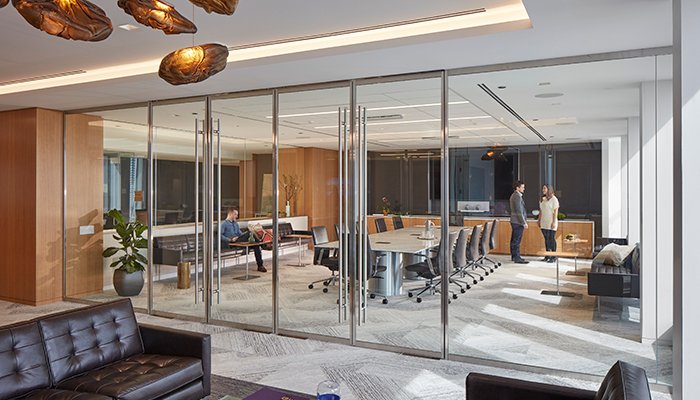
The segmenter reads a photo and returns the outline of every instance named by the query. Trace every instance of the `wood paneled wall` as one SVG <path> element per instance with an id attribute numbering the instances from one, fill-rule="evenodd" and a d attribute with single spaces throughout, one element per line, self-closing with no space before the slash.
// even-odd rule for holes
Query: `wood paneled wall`
<path id="1" fill-rule="evenodd" d="M 0 299 L 24 304 L 39 305 L 61 300 L 62 296 L 62 169 L 62 139 L 63 117 L 61 112 L 39 109 L 0 112 L 0 125 L 3 129 L 0 133 L 0 179 L 4 192 L 0 199 L 0 206 L 3 211 L 0 221 L 5 234 L 0 242 L 0 253 L 2 257 L 0 264 Z"/>
<path id="2" fill-rule="evenodd" d="M 303 198 L 304 212 L 309 218 L 309 228 L 313 226 L 325 226 L 331 239 L 335 236 L 334 224 L 338 223 L 339 206 L 338 187 L 338 151 L 315 148 L 304 148 L 303 189 L 299 198 Z"/>
<path id="3" fill-rule="evenodd" d="M 66 179 L 66 292 L 67 297 L 80 296 L 101 292 L 103 288 L 103 231 L 103 129 L 99 117 L 75 114 L 67 116 L 65 140 L 66 152 L 66 163 L 65 167 Z M 92 226 L 93 234 L 80 234 L 80 226 L 85 227 Z"/>
<path id="4" fill-rule="evenodd" d="M 255 159 L 251 160 L 241 160 L 239 166 L 239 193 L 241 204 L 239 204 L 239 218 L 253 218 L 256 207 L 256 166 Z"/>

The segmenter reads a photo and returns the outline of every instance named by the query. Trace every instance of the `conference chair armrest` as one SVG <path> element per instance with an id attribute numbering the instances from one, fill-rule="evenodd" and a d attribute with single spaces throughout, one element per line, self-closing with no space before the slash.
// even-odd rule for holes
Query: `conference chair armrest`
<path id="1" fill-rule="evenodd" d="M 466 379 L 466 400 L 514 400 L 518 399 L 539 400 L 594 400 L 596 392 L 587 390 L 541 383 L 520 380 L 516 379 L 476 373 L 469 373 Z"/>

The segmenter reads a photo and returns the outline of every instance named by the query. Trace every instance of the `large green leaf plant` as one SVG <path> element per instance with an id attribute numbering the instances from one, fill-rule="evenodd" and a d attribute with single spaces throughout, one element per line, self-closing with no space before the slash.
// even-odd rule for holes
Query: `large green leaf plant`
<path id="1" fill-rule="evenodd" d="M 125 271 L 127 273 L 132 273 L 145 270 L 145 266 L 148 262 L 147 258 L 139 253 L 139 249 L 143 249 L 147 248 L 147 239 L 142 237 L 142 235 L 148 227 L 138 220 L 133 222 L 126 222 L 120 211 L 113 209 L 108 212 L 108 217 L 114 219 L 116 234 L 112 237 L 120 243 L 120 247 L 109 247 L 104 250 L 102 254 L 104 258 L 112 257 L 118 253 L 122 253 L 119 258 L 110 264 L 110 267 Z"/>

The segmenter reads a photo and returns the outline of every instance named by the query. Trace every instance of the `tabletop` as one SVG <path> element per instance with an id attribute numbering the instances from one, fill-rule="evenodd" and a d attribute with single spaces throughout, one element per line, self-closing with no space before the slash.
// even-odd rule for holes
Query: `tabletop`
<path id="1" fill-rule="evenodd" d="M 435 239 L 429 240 L 419 239 L 424 230 L 424 227 L 411 227 L 401 229 L 386 231 L 369 235 L 371 247 L 373 251 L 400 253 L 407 253 L 411 254 L 423 252 L 427 250 L 438 246 L 440 241 L 441 232 L 438 228 L 434 230 Z M 322 248 L 338 248 L 338 241 L 334 241 L 315 246 Z M 459 232 L 462 227 L 448 227 L 451 233 Z M 471 227 L 463 227 L 467 230 Z"/>
<path id="2" fill-rule="evenodd" d="M 579 254 L 575 252 L 557 251 L 541 251 L 536 254 L 539 256 L 547 256 L 566 257 L 577 257 L 580 255 Z"/>

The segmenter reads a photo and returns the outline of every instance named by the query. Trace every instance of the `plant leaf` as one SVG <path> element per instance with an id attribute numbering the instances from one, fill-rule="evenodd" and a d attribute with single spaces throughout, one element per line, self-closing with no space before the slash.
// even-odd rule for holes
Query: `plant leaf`
<path id="1" fill-rule="evenodd" d="M 102 254 L 104 258 L 107 258 L 112 256 L 122 249 L 115 247 L 110 247 L 106 249 L 105 249 Z"/>

